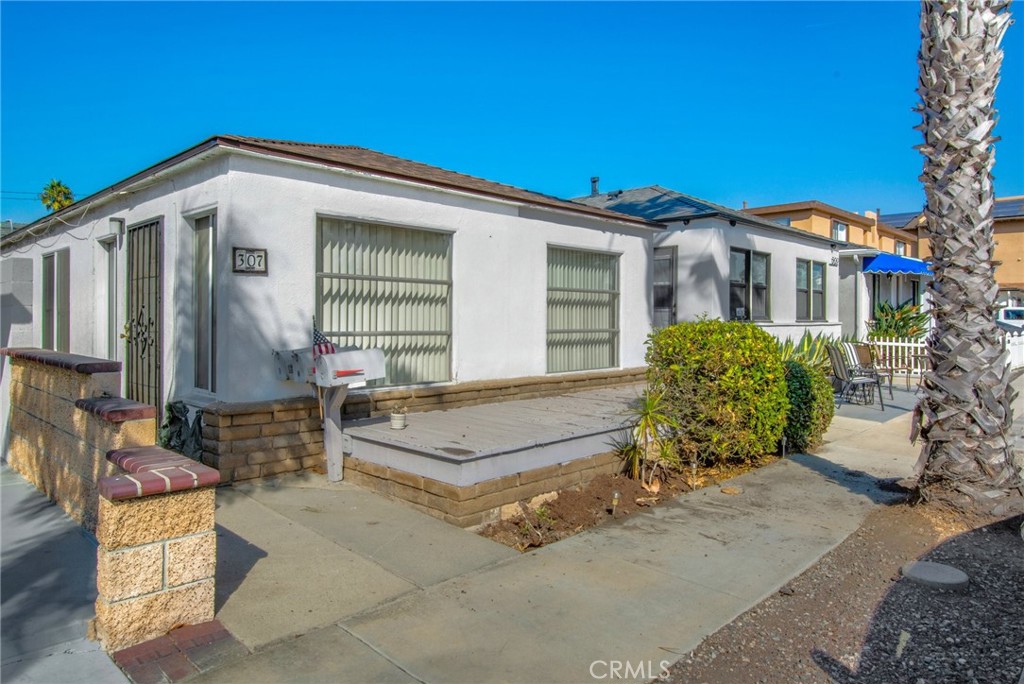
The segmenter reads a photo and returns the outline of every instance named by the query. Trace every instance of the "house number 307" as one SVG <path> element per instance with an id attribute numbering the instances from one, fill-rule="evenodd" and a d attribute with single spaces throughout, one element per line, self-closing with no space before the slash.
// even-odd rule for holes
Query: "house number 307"
<path id="1" fill-rule="evenodd" d="M 261 274 L 267 274 L 267 249 L 261 249 L 233 247 L 233 272 L 238 273 Z"/>

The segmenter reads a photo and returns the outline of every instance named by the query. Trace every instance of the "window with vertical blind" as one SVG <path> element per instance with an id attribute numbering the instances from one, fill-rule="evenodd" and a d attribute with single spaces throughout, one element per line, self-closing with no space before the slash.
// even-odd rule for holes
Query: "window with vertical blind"
<path id="1" fill-rule="evenodd" d="M 451 234 L 325 217 L 317 219 L 317 250 L 316 280 L 320 329 L 337 345 L 383 349 L 387 378 L 372 385 L 399 385 L 446 381 L 451 378 Z"/>
<path id="2" fill-rule="evenodd" d="M 547 369 L 549 373 L 611 368 L 618 366 L 618 343 L 619 337 L 618 316 L 619 296 L 618 255 L 549 246 L 547 268 Z"/>
<path id="3" fill-rule="evenodd" d="M 43 301 L 42 336 L 42 348 L 65 352 L 70 352 L 70 268 L 69 249 L 64 249 L 42 256 L 42 297 Z"/>

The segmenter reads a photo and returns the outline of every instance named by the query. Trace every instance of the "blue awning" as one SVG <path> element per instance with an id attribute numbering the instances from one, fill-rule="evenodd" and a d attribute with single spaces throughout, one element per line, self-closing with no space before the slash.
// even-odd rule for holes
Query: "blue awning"
<path id="1" fill-rule="evenodd" d="M 865 258 L 863 272 L 868 273 L 878 273 L 904 275 L 918 275 L 931 276 L 929 263 L 919 259 L 887 253 L 882 253 L 875 256 Z"/>

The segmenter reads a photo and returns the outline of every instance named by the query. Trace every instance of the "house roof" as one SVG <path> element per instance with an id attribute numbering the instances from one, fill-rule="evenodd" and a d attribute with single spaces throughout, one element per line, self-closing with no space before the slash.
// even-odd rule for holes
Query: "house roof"
<path id="1" fill-rule="evenodd" d="M 993 216 L 995 220 L 1019 218 L 1024 216 L 1024 195 L 996 198 L 993 207 Z M 892 226 L 903 227 L 921 216 L 924 211 L 887 214 L 880 216 L 879 220 Z"/>
<path id="2" fill-rule="evenodd" d="M 726 219 L 820 242 L 846 246 L 847 244 L 783 225 L 745 212 L 736 210 L 656 185 L 575 198 L 574 202 L 637 216 L 661 223 L 719 216 Z"/>
<path id="3" fill-rule="evenodd" d="M 870 226 L 874 222 L 869 217 L 852 212 L 815 200 L 804 201 L 750 208 L 743 210 L 754 215 L 767 214 L 773 214 L 809 210 L 827 214 L 845 219 L 852 222 Z"/>
<path id="4" fill-rule="evenodd" d="M 510 201 L 530 206 L 547 208 L 655 229 L 664 227 L 645 218 L 578 203 L 413 161 L 355 146 L 309 143 L 219 134 L 115 184 L 81 199 L 68 207 L 26 225 L 5 238 L 5 242 L 17 240 L 40 226 L 61 217 L 73 214 L 97 202 L 103 201 L 132 185 L 161 173 L 218 148 L 238 150 L 301 162 L 321 164 L 328 167 L 419 183 L 439 188 Z"/>

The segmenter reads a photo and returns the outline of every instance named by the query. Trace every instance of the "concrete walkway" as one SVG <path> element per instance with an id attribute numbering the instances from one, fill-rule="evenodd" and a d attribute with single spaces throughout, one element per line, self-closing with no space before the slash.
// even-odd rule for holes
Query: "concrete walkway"
<path id="1" fill-rule="evenodd" d="M 209 682 L 588 682 L 608 673 L 608 661 L 629 662 L 640 680 L 659 673 L 661 661 L 674 662 L 702 640 L 780 588 L 857 529 L 872 508 L 892 498 L 876 486 L 876 478 L 907 476 L 918 453 L 907 441 L 913 396 L 898 389 L 888 408 L 842 405 L 818 455 L 798 455 L 732 481 L 744 492 L 729 496 L 714 488 L 693 493 L 654 509 L 524 555 L 350 485 L 307 474 L 218 490 L 217 618 L 252 652 L 189 680 Z M 107 657 L 82 638 L 94 595 L 94 543 L 30 486 L 7 470 L 3 471 L 3 681 L 124 681 Z"/>
<path id="2" fill-rule="evenodd" d="M 523 555 L 341 482 L 334 486 L 317 476 L 294 477 L 224 490 L 218 496 L 219 559 L 218 619 L 255 653 L 198 677 L 205 682 L 587 682 L 607 672 L 608 661 L 623 661 L 656 676 L 662 661 L 673 662 L 706 637 L 777 590 L 857 529 L 872 508 L 894 497 L 876 487 L 876 478 L 909 476 L 918 452 L 908 444 L 910 395 L 897 389 L 891 410 L 843 405 L 818 455 L 799 455 L 734 480 L 744 493 L 730 496 L 714 488 L 686 495 L 669 504 Z"/>

